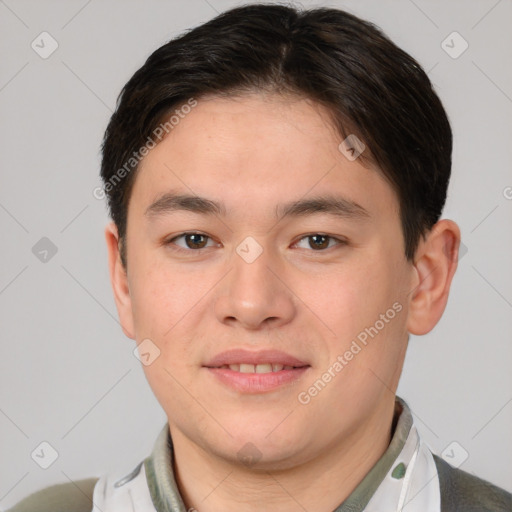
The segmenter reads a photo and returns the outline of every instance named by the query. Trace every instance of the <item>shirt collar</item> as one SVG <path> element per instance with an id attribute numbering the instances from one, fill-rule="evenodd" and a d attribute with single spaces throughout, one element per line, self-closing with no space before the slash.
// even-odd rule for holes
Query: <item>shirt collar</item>
<path id="1" fill-rule="evenodd" d="M 407 404 L 401 398 L 395 397 L 395 409 L 393 421 L 395 427 L 390 444 L 382 456 L 348 497 L 334 512 L 355 512 L 363 511 L 371 499 L 390 471 L 393 471 L 392 467 L 405 445 L 413 424 L 413 418 L 410 410 Z M 401 472 L 399 467 L 397 473 Z"/>
<path id="2" fill-rule="evenodd" d="M 390 444 L 385 452 L 345 501 L 334 512 L 362 512 L 377 499 L 377 493 L 380 499 L 384 496 L 399 496 L 402 501 L 405 494 L 402 489 L 406 478 L 406 471 L 411 460 L 415 460 L 418 452 L 419 440 L 410 409 L 402 398 L 396 397 L 394 421 L 395 427 Z M 168 422 L 161 431 L 156 441 L 152 454 L 144 461 L 148 487 L 157 512 L 186 512 L 186 508 L 178 489 L 173 472 L 173 446 Z"/>

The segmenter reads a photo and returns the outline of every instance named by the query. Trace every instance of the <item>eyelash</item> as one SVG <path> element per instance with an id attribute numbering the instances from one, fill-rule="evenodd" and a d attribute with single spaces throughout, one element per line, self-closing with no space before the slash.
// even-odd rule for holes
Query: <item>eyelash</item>
<path id="1" fill-rule="evenodd" d="M 175 246 L 171 249 L 177 252 L 189 253 L 194 252 L 200 252 L 204 249 L 208 249 L 210 247 L 203 247 L 198 249 L 184 248 L 175 245 L 174 242 L 179 239 L 187 236 L 188 235 L 199 235 L 205 237 L 211 241 L 213 239 L 209 236 L 200 232 L 184 232 L 165 241 L 164 245 L 168 246 L 173 245 Z M 311 251 L 319 253 L 324 252 L 336 246 L 344 246 L 348 244 L 348 241 L 323 233 L 319 232 L 317 233 L 311 233 L 307 235 L 302 236 L 294 245 L 306 239 L 319 235 L 325 237 L 330 241 L 333 240 L 337 242 L 334 246 L 331 246 L 324 249 L 320 249 L 316 250 L 310 248 Z"/>

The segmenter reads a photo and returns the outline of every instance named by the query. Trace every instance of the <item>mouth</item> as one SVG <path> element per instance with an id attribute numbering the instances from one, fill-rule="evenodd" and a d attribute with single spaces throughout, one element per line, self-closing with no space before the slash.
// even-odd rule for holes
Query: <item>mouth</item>
<path id="1" fill-rule="evenodd" d="M 220 354 L 209 361 L 204 367 L 215 380 L 223 385 L 242 393 L 263 393 L 279 389 L 286 385 L 289 386 L 297 382 L 311 366 L 307 363 L 289 354 L 274 350 L 262 350 L 255 352 L 242 349 L 234 349 Z"/>
<path id="2" fill-rule="evenodd" d="M 279 372 L 283 370 L 292 370 L 298 368 L 302 368 L 305 366 L 299 366 L 285 365 L 277 363 L 265 363 L 261 364 L 241 363 L 236 363 L 234 364 L 224 365 L 216 367 L 209 367 L 212 368 L 217 368 L 228 369 L 232 371 L 241 373 L 250 374 L 250 373 L 263 374 L 274 372 Z"/>

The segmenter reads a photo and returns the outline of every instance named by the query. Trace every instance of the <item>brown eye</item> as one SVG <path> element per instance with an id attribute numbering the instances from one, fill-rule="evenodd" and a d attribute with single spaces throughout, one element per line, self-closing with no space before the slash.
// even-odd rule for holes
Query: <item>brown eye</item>
<path id="1" fill-rule="evenodd" d="M 195 249 L 199 249 L 205 247 L 208 237 L 205 235 L 193 233 L 192 234 L 188 234 L 184 235 L 186 244 L 188 248 Z"/>
<path id="2" fill-rule="evenodd" d="M 213 244 L 206 245 L 212 241 L 210 237 L 201 233 L 189 232 L 191 233 L 183 233 L 165 242 L 165 246 L 166 245 L 174 250 L 178 251 L 182 251 L 199 250 L 210 246 Z"/>
<path id="3" fill-rule="evenodd" d="M 309 244 L 311 248 L 316 249 L 324 249 L 328 247 L 329 245 L 329 241 L 330 237 L 326 235 L 316 234 L 317 235 L 312 235 L 308 237 L 309 239 Z"/>
<path id="4" fill-rule="evenodd" d="M 332 247 L 346 245 L 347 243 L 345 240 L 336 238 L 325 234 L 317 233 L 313 233 L 315 234 L 308 235 L 301 238 L 296 244 L 299 248 L 303 243 L 302 247 L 300 248 L 312 249 L 317 252 L 332 248 Z M 307 247 L 303 244 L 307 240 Z"/>

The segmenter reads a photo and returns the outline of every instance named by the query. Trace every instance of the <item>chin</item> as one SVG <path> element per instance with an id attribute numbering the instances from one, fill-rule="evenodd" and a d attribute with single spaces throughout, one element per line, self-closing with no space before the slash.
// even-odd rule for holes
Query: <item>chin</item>
<path id="1" fill-rule="evenodd" d="M 219 437 L 207 441 L 210 450 L 218 456 L 230 462 L 252 470 L 268 470 L 287 469 L 297 463 L 297 457 L 304 457 L 304 447 L 299 440 L 290 435 L 290 429 L 279 431 L 275 428 L 278 423 L 273 423 L 273 428 L 259 427 L 253 423 L 250 427 L 244 428 L 240 424 L 231 431 L 233 438 L 226 435 L 221 440 L 225 442 L 223 446 L 219 446 Z M 298 431 L 294 427 L 293 432 Z"/>

